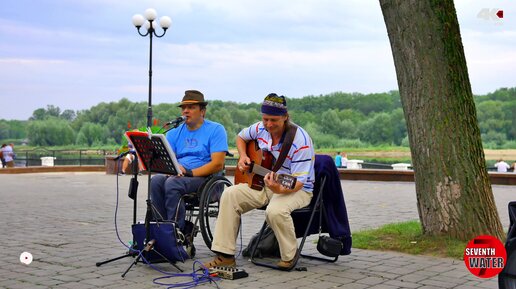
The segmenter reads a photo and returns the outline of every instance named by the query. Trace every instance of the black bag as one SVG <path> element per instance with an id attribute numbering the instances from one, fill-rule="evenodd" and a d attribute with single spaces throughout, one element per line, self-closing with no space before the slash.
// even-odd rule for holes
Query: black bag
<path id="1" fill-rule="evenodd" d="M 165 261 L 161 255 L 162 255 L 170 261 L 172 262 L 179 261 L 183 262 L 190 257 L 189 256 L 184 247 L 184 236 L 176 226 L 176 222 L 150 222 L 150 240 L 154 239 L 155 241 L 154 249 L 148 254 L 144 255 L 148 262 L 156 262 Z M 144 249 L 143 244 L 146 237 L 146 231 L 145 224 L 132 224 L 132 231 L 134 240 L 136 244 L 136 249 L 140 251 Z"/>
<path id="2" fill-rule="evenodd" d="M 331 257 L 335 257 L 339 256 L 343 246 L 342 242 L 340 240 L 332 238 L 329 236 L 324 235 L 320 235 L 318 240 L 317 247 L 318 252 L 326 256 Z"/>
<path id="3" fill-rule="evenodd" d="M 330 257 L 338 257 L 343 247 L 343 244 L 341 240 L 330 237 L 331 236 L 321 235 L 323 222 L 322 221 L 322 216 L 324 215 L 326 223 L 328 223 L 328 220 L 324 206 L 321 201 L 321 206 L 319 214 L 319 237 L 317 245 L 317 249 L 320 254 Z"/>
<path id="4" fill-rule="evenodd" d="M 268 225 L 264 231 L 264 232 L 253 257 L 261 258 L 266 257 L 280 257 L 279 245 L 277 240 L 272 229 Z M 258 240 L 259 233 L 258 231 L 251 239 L 247 247 L 243 250 L 242 255 L 246 257 L 251 257 L 252 251 Z"/>

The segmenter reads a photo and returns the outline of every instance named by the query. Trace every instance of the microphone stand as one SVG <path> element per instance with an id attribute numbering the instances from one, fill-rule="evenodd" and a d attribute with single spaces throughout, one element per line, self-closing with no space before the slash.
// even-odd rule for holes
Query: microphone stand
<path id="1" fill-rule="evenodd" d="M 184 120 L 176 123 L 171 127 L 166 130 L 165 130 L 163 134 L 165 134 L 169 132 L 171 130 L 176 128 L 181 124 L 185 121 Z"/>
<path id="2" fill-rule="evenodd" d="M 169 131 L 176 128 L 186 120 L 186 119 L 179 120 L 177 119 L 174 121 L 173 121 L 166 123 L 159 129 L 157 133 L 161 132 L 165 127 L 171 124 L 173 124 L 173 126 L 172 126 L 163 132 L 163 134 L 165 134 Z"/>

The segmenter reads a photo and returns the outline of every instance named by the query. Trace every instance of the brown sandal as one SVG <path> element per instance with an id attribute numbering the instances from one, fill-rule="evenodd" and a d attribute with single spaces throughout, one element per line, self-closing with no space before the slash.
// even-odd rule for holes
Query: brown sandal
<path id="1" fill-rule="evenodd" d="M 282 260 L 276 264 L 279 269 L 282 270 L 288 270 L 292 269 L 295 264 L 294 262 L 295 258 L 289 261 L 284 261 Z"/>
<path id="2" fill-rule="evenodd" d="M 218 255 L 214 258 L 215 259 L 211 261 L 203 264 L 206 268 L 221 267 L 236 267 L 236 262 L 234 257 L 227 258 L 220 255 Z"/>

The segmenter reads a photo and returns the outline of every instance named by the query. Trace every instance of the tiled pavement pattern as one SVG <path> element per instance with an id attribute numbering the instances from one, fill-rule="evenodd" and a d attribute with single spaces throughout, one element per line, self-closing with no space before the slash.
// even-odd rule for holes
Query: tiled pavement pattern
<path id="1" fill-rule="evenodd" d="M 167 288 L 152 283 L 153 279 L 162 275 L 140 263 L 133 267 L 123 280 L 120 276 L 132 261 L 131 257 L 97 267 L 96 262 L 123 254 L 126 249 L 118 242 L 114 228 L 114 216 L 116 197 L 116 176 L 99 173 L 43 173 L 39 174 L 0 175 L 0 269 L 0 288 Z M 497 288 L 497 278 L 484 280 L 471 275 L 460 260 L 445 259 L 366 250 L 353 249 L 350 256 L 341 256 L 336 263 L 326 263 L 302 259 L 298 265 L 306 267 L 307 271 L 283 272 L 256 266 L 241 256 L 237 259 L 238 265 L 249 273 L 249 277 L 236 280 L 222 280 L 217 282 L 220 288 L 346 288 L 350 289 L 371 288 L 383 289 L 406 288 Z M 375 227 L 391 222 L 417 219 L 415 188 L 413 183 L 401 183 L 344 181 L 345 198 L 352 230 Z M 132 239 L 130 232 L 133 203 L 127 196 L 129 176 L 120 177 L 120 198 L 118 223 L 121 239 L 127 242 Z M 516 199 L 516 187 L 504 186 L 494 186 L 495 196 L 504 227 L 508 227 L 507 204 L 511 199 Z M 263 215 L 258 212 L 243 217 L 243 244 L 247 244 L 249 237 L 257 231 L 263 222 Z M 138 200 L 138 220 L 143 219 L 147 192 L 147 177 L 140 177 L 140 186 Z M 196 239 L 197 259 L 204 261 L 208 260 L 213 256 L 206 248 L 199 233 Z M 29 266 L 19 262 L 19 256 L 24 250 L 33 254 L 34 260 Z M 191 272 L 193 260 L 177 264 L 187 272 Z M 171 265 L 159 264 L 162 269 L 177 272 Z M 204 284 L 195 288 L 216 288 L 215 284 Z M 315 245 L 310 242 L 304 246 L 315 253 Z M 185 282 L 188 280 L 175 278 L 173 282 Z"/>

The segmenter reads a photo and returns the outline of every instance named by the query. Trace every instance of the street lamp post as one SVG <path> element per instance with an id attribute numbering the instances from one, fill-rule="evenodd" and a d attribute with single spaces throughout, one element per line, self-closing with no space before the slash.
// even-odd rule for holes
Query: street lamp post
<path id="1" fill-rule="evenodd" d="M 149 73 L 149 88 L 148 103 L 147 126 L 149 130 L 152 125 L 152 40 L 153 36 L 160 38 L 164 36 L 171 23 L 170 17 L 164 16 L 160 18 L 159 23 L 163 30 L 161 35 L 156 34 L 157 22 L 156 24 L 157 13 L 154 9 L 150 8 L 145 11 L 144 16 L 137 14 L 132 17 L 132 21 L 138 32 L 143 37 L 149 36 L 150 42 Z M 143 246 L 144 249 L 142 253 L 148 258 L 149 250 L 153 248 L 156 240 L 150 240 L 150 220 L 152 216 L 152 206 L 150 198 L 151 186 L 151 176 L 152 172 L 151 168 L 152 152 L 151 153 L 151 157 L 148 158 L 147 168 L 148 172 L 148 184 L 147 209 L 145 223 L 146 234 Z M 110 259 L 106 261 L 96 263 L 97 267 L 102 265 L 122 258 L 131 256 L 136 258 L 122 275 L 122 279 L 134 265 L 139 262 L 139 261 L 143 254 L 137 254 L 135 239 L 135 235 L 133 233 L 133 244 L 130 250 L 124 255 Z M 131 180 L 129 191 L 130 197 L 134 200 L 133 213 L 133 225 L 136 225 L 137 197 L 137 191 L 138 187 L 137 174 L 135 174 Z M 140 28 L 144 25 L 147 30 L 147 33 L 141 33 Z M 172 262 L 172 265 L 182 272 L 183 271 Z"/>
<path id="2" fill-rule="evenodd" d="M 163 31 L 161 35 L 156 33 L 156 29 L 158 26 L 156 18 L 157 18 L 157 13 L 155 9 L 149 8 L 144 12 L 144 16 L 137 14 L 132 17 L 132 21 L 140 36 L 144 37 L 149 36 L 150 43 L 149 58 L 149 77 L 148 100 L 147 126 L 149 131 L 152 125 L 152 45 L 153 37 L 155 36 L 159 38 L 163 37 L 171 24 L 171 19 L 167 16 L 163 16 L 159 19 L 159 23 Z M 148 193 L 146 202 L 147 204 L 147 208 L 145 220 L 145 235 L 144 248 L 148 248 L 154 250 L 153 246 L 157 240 L 151 240 L 150 227 L 150 220 L 155 218 L 153 212 L 153 208 L 150 197 L 151 187 L 152 162 L 154 150 L 154 147 L 150 151 L 151 156 L 147 159 L 148 183 L 147 189 Z M 142 255 L 138 255 L 136 259 L 122 275 L 123 278 L 131 268 L 131 267 L 139 261 Z M 149 251 L 147 249 L 143 252 L 145 258 L 148 258 Z M 144 24 L 147 31 L 143 34 L 140 30 Z M 137 188 L 136 174 L 134 179 L 135 185 L 133 186 Z M 134 214 L 136 214 L 136 201 L 134 207 Z M 182 270 L 172 263 L 178 270 L 182 271 Z M 136 199 L 136 192 L 133 197 Z"/>
<path id="3" fill-rule="evenodd" d="M 153 36 L 160 38 L 164 36 L 167 30 L 171 26 L 171 21 L 170 17 L 166 16 L 162 16 L 159 20 L 159 24 L 163 30 L 161 35 L 156 34 L 157 22 L 157 13 L 155 9 L 149 8 L 144 12 L 144 16 L 137 14 L 132 17 L 132 21 L 138 32 L 140 36 L 144 37 L 149 36 L 150 43 L 149 58 L 149 77 L 148 100 L 147 125 L 150 128 L 152 125 L 152 46 Z M 145 24 L 146 33 L 142 33 L 140 29 Z"/>

